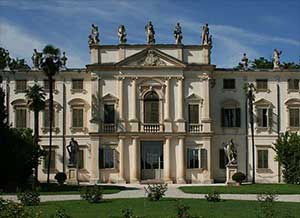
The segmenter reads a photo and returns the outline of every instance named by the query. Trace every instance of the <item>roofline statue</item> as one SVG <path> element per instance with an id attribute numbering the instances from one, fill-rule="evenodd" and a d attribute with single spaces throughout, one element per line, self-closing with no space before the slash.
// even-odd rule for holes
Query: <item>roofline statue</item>
<path id="1" fill-rule="evenodd" d="M 149 21 L 149 23 L 145 26 L 145 30 L 147 37 L 147 43 L 150 44 L 155 44 L 155 33 L 153 25 L 151 21 Z"/>

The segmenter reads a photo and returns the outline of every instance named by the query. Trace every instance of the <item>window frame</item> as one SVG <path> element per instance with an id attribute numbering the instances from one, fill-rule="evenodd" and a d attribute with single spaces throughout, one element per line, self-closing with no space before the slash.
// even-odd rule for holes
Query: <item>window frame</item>
<path id="1" fill-rule="evenodd" d="M 15 93 L 22 93 L 26 92 L 26 91 L 28 87 L 28 81 L 25 79 L 18 79 L 16 80 L 15 81 Z M 20 88 L 19 86 L 18 88 L 18 83 L 21 83 L 19 82 L 23 82 L 25 83 L 25 87 Z M 20 87 L 20 84 L 19 85 Z"/>
<path id="2" fill-rule="evenodd" d="M 99 148 L 99 152 L 98 165 L 100 170 L 112 170 L 116 169 L 117 164 L 116 161 L 116 155 L 117 157 L 116 150 L 117 145 L 101 145 Z M 111 150 L 112 154 L 112 160 L 109 162 L 113 164 L 112 167 L 106 167 L 106 160 L 104 150 Z M 101 156 L 101 150 L 103 150 L 103 159 Z"/>
<path id="3" fill-rule="evenodd" d="M 208 152 L 206 148 L 205 148 L 201 145 L 198 145 L 194 146 L 187 146 L 185 150 L 186 150 L 186 169 L 189 170 L 195 170 L 199 169 L 206 170 L 208 167 Z M 190 150 L 195 152 L 196 150 L 197 154 L 196 157 L 197 155 L 198 160 L 194 160 L 194 161 L 191 167 L 190 161 L 191 159 L 189 158 Z M 205 155 L 202 154 L 206 153 L 205 154 Z M 197 164 L 198 166 L 198 167 L 196 166 Z"/>
<path id="4" fill-rule="evenodd" d="M 153 90 L 149 90 L 151 91 L 146 92 L 144 96 L 143 103 L 143 110 L 144 114 L 143 119 L 144 124 L 160 124 L 161 117 L 160 112 L 160 101 L 159 96 L 157 92 Z M 152 111 L 153 109 L 154 108 L 146 109 L 148 105 L 146 104 L 151 103 L 153 104 L 149 105 L 152 107 L 155 103 L 157 111 L 156 117 L 155 121 L 154 119 L 152 120 L 153 116 L 154 117 L 153 113 L 149 115 L 149 113 L 146 113 Z M 154 93 L 156 96 L 156 98 L 154 99 L 147 99 L 147 95 L 152 94 L 150 93 Z M 148 121 L 148 118 L 150 119 Z M 148 117 L 146 116 L 150 116 Z"/>
<path id="5" fill-rule="evenodd" d="M 14 113 L 15 123 L 14 127 L 20 129 L 27 128 L 28 126 L 28 121 L 29 119 L 28 114 L 28 110 L 25 105 L 16 105 L 14 109 Z M 24 110 L 25 112 L 25 120 L 24 125 L 20 126 L 18 126 L 18 124 L 21 119 L 19 117 L 18 119 L 17 111 L 19 110 Z"/>
<path id="6" fill-rule="evenodd" d="M 258 170 L 263 169 L 269 169 L 269 149 L 267 148 L 261 148 L 257 149 L 257 168 Z M 264 155 L 266 154 L 264 154 L 261 156 L 260 153 L 261 152 L 266 152 L 267 154 L 267 158 L 265 161 L 265 157 Z M 264 157 L 261 160 L 259 159 L 261 158 L 259 157 Z"/>
<path id="7" fill-rule="evenodd" d="M 289 115 L 288 123 L 288 127 L 293 129 L 294 128 L 300 128 L 300 107 L 289 107 L 288 110 L 288 117 Z M 298 126 L 292 126 L 291 123 L 291 110 L 298 110 Z M 295 117 L 294 119 L 296 120 Z"/>
<path id="8" fill-rule="evenodd" d="M 85 89 L 84 78 L 72 78 L 71 85 L 71 93 L 73 94 L 79 92 L 81 92 L 85 94 L 86 93 Z M 81 86 L 82 87 L 76 87 L 76 86 L 79 81 L 82 83 Z"/>
<path id="9" fill-rule="evenodd" d="M 84 118 L 85 114 L 85 110 L 84 106 L 76 105 L 76 106 L 74 105 L 71 110 L 72 110 L 72 120 L 71 127 L 75 129 L 81 129 L 85 127 L 85 120 Z M 74 126 L 74 110 L 82 110 L 82 126 Z"/>
<path id="10" fill-rule="evenodd" d="M 223 90 L 235 90 L 236 88 L 236 79 L 232 78 L 223 78 Z M 231 86 L 232 85 L 234 86 Z"/>
<path id="11" fill-rule="evenodd" d="M 226 106 L 221 108 L 221 126 L 224 128 L 241 128 L 241 108 L 239 107 L 232 107 Z M 226 114 L 229 114 L 225 112 L 227 111 L 225 110 L 232 110 L 232 121 L 227 123 L 229 124 L 227 125 L 225 125 L 227 119 L 226 118 Z M 231 123 L 232 123 L 232 125 L 228 125 Z"/>
<path id="12" fill-rule="evenodd" d="M 269 83 L 268 79 L 256 79 L 256 92 L 267 92 L 271 91 L 269 89 Z M 259 87 L 259 83 L 263 83 L 261 82 L 265 82 L 266 87 Z"/>
<path id="13" fill-rule="evenodd" d="M 289 78 L 287 81 L 287 87 L 288 93 L 291 92 L 296 92 L 300 91 L 300 83 L 299 79 L 293 78 Z M 291 86 L 292 84 L 292 88 Z"/>
<path id="14" fill-rule="evenodd" d="M 189 124 L 198 124 L 202 123 L 200 121 L 200 107 L 199 103 L 188 103 L 188 111 L 187 109 L 188 115 L 188 120 Z M 192 121 L 191 117 L 190 108 L 192 105 L 193 107 L 196 106 L 197 108 L 197 112 L 199 112 L 195 114 L 197 114 L 197 119 L 195 119 L 199 121 L 195 122 L 190 122 Z"/>
<path id="15" fill-rule="evenodd" d="M 50 162 L 50 173 L 55 173 L 57 171 L 56 166 L 56 149 L 52 148 L 51 151 L 52 152 L 51 157 L 52 160 Z M 46 172 L 48 171 L 48 159 L 49 155 L 47 154 L 43 159 L 43 171 Z M 49 152 L 49 147 L 45 147 L 47 148 L 43 148 L 48 152 Z M 51 167 L 51 164 L 55 165 L 53 166 L 55 167 Z"/>

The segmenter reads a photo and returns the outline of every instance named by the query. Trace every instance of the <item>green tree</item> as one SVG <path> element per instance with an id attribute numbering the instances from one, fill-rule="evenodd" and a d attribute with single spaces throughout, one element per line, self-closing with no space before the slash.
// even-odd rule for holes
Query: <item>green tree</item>
<path id="1" fill-rule="evenodd" d="M 6 58 L 8 55 L 10 62 L 9 60 L 9 65 L 10 69 L 14 70 L 15 69 L 29 69 L 31 68 L 27 65 L 25 60 L 23 59 L 15 59 L 9 56 L 9 52 L 3 48 L 1 46 L 0 48 L 0 69 L 4 69 L 6 66 Z"/>
<path id="2" fill-rule="evenodd" d="M 284 69 L 300 69 L 300 64 L 296 64 L 293 62 L 283 62 L 282 66 L 283 66 Z"/>
<path id="3" fill-rule="evenodd" d="M 276 160 L 280 163 L 283 168 L 283 174 L 285 181 L 285 182 L 293 184 L 300 184 L 300 135 L 297 133 L 295 133 L 286 132 L 281 134 L 274 145 L 275 145 L 274 151 L 275 149 L 276 153 Z"/>
<path id="4" fill-rule="evenodd" d="M 273 64 L 272 61 L 267 59 L 263 57 L 259 57 L 261 58 L 255 59 L 251 62 L 250 68 L 253 69 L 271 69 L 273 68 Z"/>
<path id="5" fill-rule="evenodd" d="M 46 45 L 43 50 L 43 56 L 41 64 L 41 68 L 45 74 L 48 78 L 49 86 L 49 155 L 48 159 L 47 180 L 47 185 L 49 185 L 50 179 L 50 163 L 51 159 L 52 141 L 52 132 L 53 112 L 53 76 L 59 72 L 59 69 L 61 65 L 60 58 L 60 50 L 52 45 Z"/>
<path id="6" fill-rule="evenodd" d="M 42 87 L 37 84 L 36 84 L 31 87 L 29 87 L 26 91 L 25 97 L 27 98 L 27 104 L 28 108 L 34 112 L 34 136 L 36 145 L 38 145 L 39 139 L 39 112 L 45 109 L 45 95 L 46 95 Z M 35 168 L 35 178 L 37 182 L 38 170 L 38 165 L 36 165 Z"/>
<path id="7" fill-rule="evenodd" d="M 0 131 L 3 128 L 7 128 L 8 126 L 7 111 L 5 105 L 5 93 L 1 87 L 0 88 Z"/>

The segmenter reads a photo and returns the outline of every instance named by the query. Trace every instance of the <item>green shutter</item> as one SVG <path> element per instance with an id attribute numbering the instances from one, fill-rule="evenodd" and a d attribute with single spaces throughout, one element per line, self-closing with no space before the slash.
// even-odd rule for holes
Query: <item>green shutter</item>
<path id="1" fill-rule="evenodd" d="M 225 116 L 224 117 L 225 109 L 223 108 L 221 108 L 221 126 L 224 127 L 224 123 L 226 122 L 224 122 Z"/>
<path id="2" fill-rule="evenodd" d="M 207 161 L 208 162 L 207 154 L 207 150 L 205 149 L 201 149 L 200 152 L 201 167 L 201 168 L 206 169 L 208 168 L 207 164 L 208 165 Z"/>
<path id="3" fill-rule="evenodd" d="M 240 127 L 241 125 L 241 109 L 240 108 L 236 108 L 235 113 L 236 111 L 236 127 Z"/>
<path id="4" fill-rule="evenodd" d="M 268 110 L 268 118 L 269 120 L 268 127 L 272 127 L 273 125 L 273 110 L 274 109 L 270 108 Z"/>

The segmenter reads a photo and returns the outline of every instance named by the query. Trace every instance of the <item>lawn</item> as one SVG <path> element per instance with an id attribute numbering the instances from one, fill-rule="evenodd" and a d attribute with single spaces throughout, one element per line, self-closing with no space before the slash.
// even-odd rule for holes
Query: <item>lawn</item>
<path id="1" fill-rule="evenodd" d="M 300 185 L 284 184 L 244 184 L 240 186 L 186 186 L 180 187 L 181 190 L 186 193 L 201 194 L 206 194 L 213 191 L 216 191 L 222 194 L 258 194 L 268 192 L 274 192 L 277 194 L 300 194 Z"/>
<path id="2" fill-rule="evenodd" d="M 84 201 L 73 201 L 51 202 L 43 203 L 39 206 L 35 207 L 30 207 L 36 210 L 41 210 L 46 217 L 50 217 L 58 207 L 65 209 L 65 211 L 74 218 L 92 218 L 96 217 L 107 218 L 120 216 L 121 212 L 121 209 L 130 208 L 135 212 L 135 215 L 142 216 L 146 218 L 159 218 L 174 217 L 176 214 L 175 210 L 176 200 L 174 199 L 164 199 L 158 202 L 151 202 L 146 199 L 139 198 L 141 199 L 126 199 L 104 200 L 103 202 L 96 204 L 91 204 Z M 257 218 L 261 211 L 261 206 L 259 202 L 253 201 L 238 201 L 228 200 L 216 203 L 205 201 L 207 200 L 191 199 L 182 199 L 181 202 L 191 208 L 191 214 L 194 216 L 201 216 L 204 218 Z M 294 203 L 274 202 L 277 217 L 286 217 L 285 214 L 293 215 L 293 217 L 299 217 L 300 211 L 300 203 Z"/>

